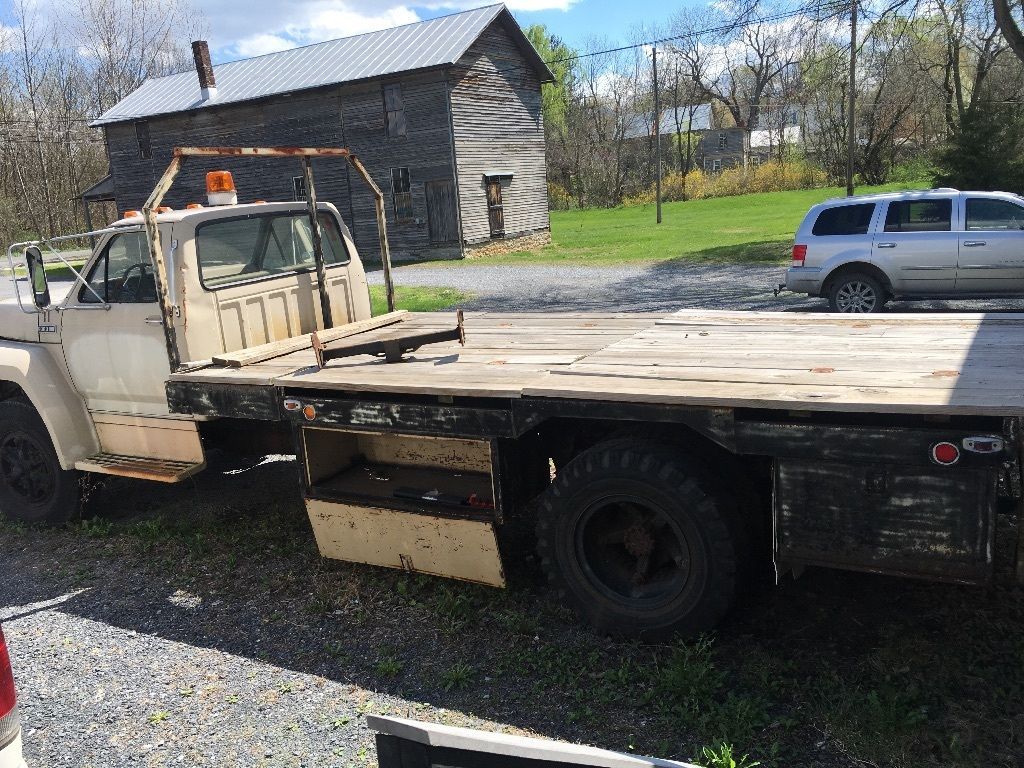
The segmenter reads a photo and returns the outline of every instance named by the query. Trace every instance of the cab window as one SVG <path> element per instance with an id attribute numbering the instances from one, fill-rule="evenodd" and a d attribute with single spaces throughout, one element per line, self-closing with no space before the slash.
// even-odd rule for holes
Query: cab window
<path id="1" fill-rule="evenodd" d="M 288 212 L 209 221 L 197 226 L 196 244 L 202 284 L 207 288 L 217 288 L 244 282 L 315 269 L 312 234 L 308 214 Z M 348 254 L 337 220 L 327 212 L 318 215 L 322 238 L 325 265 L 341 264 L 348 261 Z"/>
<path id="2" fill-rule="evenodd" d="M 968 198 L 966 205 L 966 230 L 987 231 L 1024 230 L 1024 206 L 1003 200 L 978 198 Z"/>
<path id="3" fill-rule="evenodd" d="M 86 281 L 92 290 L 84 286 L 80 289 L 78 299 L 83 304 L 155 303 L 157 299 L 156 285 L 145 232 L 130 232 L 115 235 L 107 244 L 99 258 L 95 261 L 86 277 Z"/>
<path id="4" fill-rule="evenodd" d="M 885 225 L 885 232 L 930 232 L 951 230 L 952 199 L 936 199 L 932 200 L 894 201 L 889 203 Z"/>

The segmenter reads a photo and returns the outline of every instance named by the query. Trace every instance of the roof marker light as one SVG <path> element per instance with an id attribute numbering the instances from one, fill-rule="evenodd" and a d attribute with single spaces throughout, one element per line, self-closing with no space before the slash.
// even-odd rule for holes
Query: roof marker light
<path id="1" fill-rule="evenodd" d="M 140 210 L 130 210 L 123 211 L 122 218 L 126 219 L 131 218 L 135 218 L 141 216 Z"/>
<path id="2" fill-rule="evenodd" d="M 199 209 L 203 208 L 204 206 L 198 203 L 191 202 L 186 205 L 186 209 L 190 210 Z"/>

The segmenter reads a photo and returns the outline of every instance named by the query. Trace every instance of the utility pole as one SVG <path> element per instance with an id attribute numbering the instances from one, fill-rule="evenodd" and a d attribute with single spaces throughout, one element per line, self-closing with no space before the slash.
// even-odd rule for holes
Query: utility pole
<path id="1" fill-rule="evenodd" d="M 656 218 L 658 224 L 662 223 L 662 165 L 660 131 L 660 102 L 657 63 L 657 47 L 653 45 L 652 50 L 653 78 L 654 113 L 653 125 L 654 129 L 655 164 L 656 168 Z"/>
<path id="2" fill-rule="evenodd" d="M 858 0 L 851 0 L 850 62 L 848 104 L 847 171 L 846 175 L 847 187 L 847 196 L 854 196 L 854 157 L 856 145 L 856 137 L 855 133 L 856 123 L 855 117 L 856 65 Z"/>

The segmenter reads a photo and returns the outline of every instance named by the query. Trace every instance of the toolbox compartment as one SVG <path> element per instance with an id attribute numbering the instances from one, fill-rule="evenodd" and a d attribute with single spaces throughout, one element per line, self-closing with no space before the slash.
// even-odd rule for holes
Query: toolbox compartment
<path id="1" fill-rule="evenodd" d="M 301 445 L 304 453 L 306 505 L 321 554 L 325 557 L 410 570 L 500 586 L 505 584 L 495 532 L 495 523 L 500 520 L 500 499 L 496 489 L 492 443 L 487 440 L 367 432 L 303 427 Z"/>

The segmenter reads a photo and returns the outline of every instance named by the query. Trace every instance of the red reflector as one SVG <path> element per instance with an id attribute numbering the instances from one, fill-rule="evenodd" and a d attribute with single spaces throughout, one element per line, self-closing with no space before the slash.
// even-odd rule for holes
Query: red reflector
<path id="1" fill-rule="evenodd" d="M 960 456 L 960 452 L 956 445 L 948 442 L 942 442 L 932 446 L 932 457 L 935 462 L 941 465 L 950 465 L 956 463 Z"/>
<path id="2" fill-rule="evenodd" d="M 16 696 L 12 671 L 2 629 L 0 629 L 0 718 L 6 717 L 16 706 Z"/>
<path id="3" fill-rule="evenodd" d="M 792 253 L 792 260 L 795 266 L 802 266 L 805 260 L 807 248 L 806 244 L 797 244 L 793 246 Z"/>

